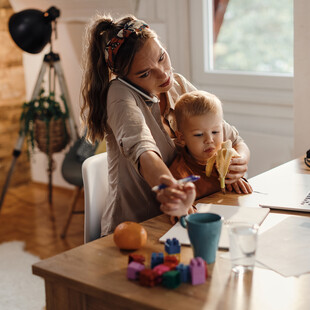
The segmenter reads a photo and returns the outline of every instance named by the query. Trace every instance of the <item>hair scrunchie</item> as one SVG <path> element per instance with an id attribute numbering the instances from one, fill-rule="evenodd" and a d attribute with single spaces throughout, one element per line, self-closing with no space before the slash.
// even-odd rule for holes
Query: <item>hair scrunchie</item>
<path id="1" fill-rule="evenodd" d="M 108 66 L 113 72 L 114 70 L 114 64 L 117 53 L 119 49 L 122 45 L 127 37 L 128 37 L 133 33 L 139 33 L 144 29 L 150 27 L 142 21 L 140 20 L 133 20 L 128 22 L 124 25 L 124 26 L 107 44 L 105 50 L 105 59 Z"/>

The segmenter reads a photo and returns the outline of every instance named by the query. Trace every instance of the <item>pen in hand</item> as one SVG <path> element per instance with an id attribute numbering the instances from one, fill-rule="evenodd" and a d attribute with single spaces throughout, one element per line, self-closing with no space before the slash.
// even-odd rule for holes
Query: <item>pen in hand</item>
<path id="1" fill-rule="evenodd" d="M 199 178 L 200 180 L 200 176 L 196 175 L 191 175 L 187 177 L 179 180 L 178 179 L 177 183 L 182 184 L 189 182 L 194 182 L 198 180 Z M 152 191 L 157 191 L 165 188 L 168 187 L 166 184 L 162 184 L 152 187 Z"/>

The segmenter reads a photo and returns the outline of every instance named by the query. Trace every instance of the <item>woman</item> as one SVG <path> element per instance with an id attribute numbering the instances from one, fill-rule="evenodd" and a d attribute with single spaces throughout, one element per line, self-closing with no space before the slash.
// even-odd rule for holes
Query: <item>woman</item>
<path id="1" fill-rule="evenodd" d="M 188 183 L 183 186 L 177 184 L 167 167 L 176 155 L 174 140 L 176 127 L 174 115 L 174 102 L 184 93 L 196 89 L 185 78 L 178 74 L 173 73 L 169 56 L 159 41 L 156 33 L 149 28 L 147 24 L 131 16 L 114 21 L 111 17 L 99 17 L 89 25 L 87 36 L 86 55 L 82 91 L 84 102 L 80 113 L 88 128 L 88 138 L 92 141 L 106 139 L 107 145 L 109 173 L 109 196 L 105 203 L 102 221 L 102 236 L 111 233 L 119 222 L 130 220 L 139 222 L 160 214 L 160 209 L 173 217 L 193 212 L 191 205 L 195 198 L 194 184 Z M 233 127 L 225 123 L 224 130 L 233 141 L 236 149 L 242 157 L 230 166 L 231 171 L 228 182 L 234 183 L 246 173 L 249 156 L 249 150 Z M 133 84 L 146 91 L 152 100 L 147 99 L 139 92 L 129 87 L 128 83 Z M 163 182 L 169 186 L 155 194 L 150 188 Z"/>

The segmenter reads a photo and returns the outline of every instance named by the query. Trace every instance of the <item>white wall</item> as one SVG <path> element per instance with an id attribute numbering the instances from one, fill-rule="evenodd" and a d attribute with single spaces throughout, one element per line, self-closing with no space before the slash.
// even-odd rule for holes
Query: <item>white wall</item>
<path id="1" fill-rule="evenodd" d="M 81 68 L 82 38 L 86 22 L 97 13 L 111 13 L 114 17 L 128 13 L 133 14 L 135 9 L 136 1 L 120 0 L 107 0 L 103 1 L 93 0 L 89 1 L 77 0 L 60 1 L 60 0 L 51 1 L 47 0 L 9 0 L 15 12 L 18 12 L 25 9 L 36 9 L 44 11 L 52 6 L 56 6 L 61 12 L 57 25 L 57 31 L 58 37 L 53 44 L 53 51 L 60 54 L 61 64 L 69 91 L 69 95 L 72 103 L 73 117 L 78 127 L 80 127 L 79 117 L 80 103 L 80 88 L 82 72 Z M 40 68 L 43 62 L 44 54 L 49 52 L 49 45 L 39 54 L 32 54 L 24 53 L 23 57 L 25 72 L 26 95 L 27 100 L 31 98 L 34 86 L 36 82 Z M 32 179 L 37 182 L 48 183 L 48 178 L 47 170 L 48 160 L 46 155 L 38 151 L 32 158 L 31 166 Z M 61 166 L 65 154 L 69 147 L 61 152 L 53 154 L 53 158 L 55 162 L 55 169 L 53 173 L 53 184 L 66 187 L 72 187 L 62 178 L 61 171 Z M 46 73 L 45 81 L 49 77 Z"/>
<path id="2" fill-rule="evenodd" d="M 310 89 L 309 85 L 310 81 L 310 21 L 309 17 L 310 7 L 310 2 L 307 0 L 295 0 L 294 11 L 294 20 L 295 18 L 294 27 L 295 32 L 294 35 L 294 66 L 295 70 L 294 85 L 294 124 L 295 132 L 294 136 L 295 138 L 294 142 L 295 156 L 300 156 L 305 154 L 306 150 L 310 149 L 310 104 L 309 100 L 310 96 Z"/>
<path id="3" fill-rule="evenodd" d="M 225 118 L 239 129 L 240 133 L 245 139 L 251 150 L 252 155 L 249 170 L 250 177 L 303 154 L 310 146 L 309 140 L 310 122 L 306 120 L 310 110 L 310 106 L 307 101 L 310 97 L 308 84 L 310 67 L 310 45 L 309 34 L 310 22 L 307 17 L 310 7 L 308 0 L 295 0 L 295 62 L 294 105 L 292 96 L 284 95 L 270 105 L 269 98 L 260 98 L 260 101 L 255 101 L 255 97 L 251 102 L 241 102 L 225 99 L 224 108 Z M 61 10 L 61 16 L 58 22 L 58 38 L 55 44 L 54 51 L 59 53 L 69 89 L 71 100 L 74 106 L 74 116 L 78 124 L 79 114 L 79 101 L 81 74 L 80 63 L 82 48 L 82 36 L 85 23 L 95 14 L 96 10 L 108 12 L 115 16 L 131 13 L 149 23 L 159 34 L 169 53 L 174 67 L 176 71 L 191 79 L 190 39 L 189 18 L 189 0 L 115 0 L 103 1 L 93 0 L 89 1 L 77 0 L 56 1 L 28 0 L 10 0 L 15 12 L 28 8 L 48 9 L 52 4 Z M 44 53 L 37 55 L 30 55 L 25 53 L 24 58 L 26 86 L 29 99 L 41 64 Z M 32 176 L 35 181 L 47 182 L 47 173 L 42 173 L 47 168 L 47 160 L 45 154 L 39 153 L 32 165 Z M 61 176 L 60 169 L 64 152 L 53 155 L 56 162 L 56 169 L 54 173 L 54 185 L 68 186 Z"/>

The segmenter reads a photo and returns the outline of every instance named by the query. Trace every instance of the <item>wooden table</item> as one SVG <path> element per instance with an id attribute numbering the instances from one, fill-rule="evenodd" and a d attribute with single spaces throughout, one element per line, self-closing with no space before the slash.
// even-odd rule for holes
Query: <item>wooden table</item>
<path id="1" fill-rule="evenodd" d="M 126 280 L 126 271 L 129 252 L 119 250 L 114 244 L 112 235 L 73 249 L 37 263 L 33 267 L 33 273 L 45 279 L 47 310 L 90 309 L 192 309 L 266 310 L 271 309 L 291 310 L 310 309 L 310 274 L 306 274 L 297 278 L 293 277 L 286 278 L 270 270 L 255 267 L 254 271 L 238 277 L 232 273 L 229 260 L 222 258 L 219 250 L 215 264 L 208 265 L 209 276 L 205 284 L 194 286 L 182 283 L 177 289 L 169 289 L 159 286 L 151 288 L 140 286 L 138 282 Z M 146 262 L 150 263 L 151 252 L 164 252 L 164 245 L 158 242 L 159 237 L 171 227 L 167 215 L 162 215 L 142 223 L 148 233 L 148 240 L 146 246 L 134 253 L 140 253 L 146 256 Z M 310 169 L 303 164 L 302 160 L 298 159 L 287 163 L 255 177 L 249 181 L 254 185 L 275 186 L 277 178 L 289 177 L 294 173 L 310 173 Z M 217 193 L 200 201 L 209 203 L 226 204 L 245 206 L 258 206 L 259 193 L 248 195 L 226 194 Z M 188 264 L 193 255 L 190 247 L 182 246 L 181 253 L 181 262 Z M 280 212 L 276 211 L 268 215 L 277 217 Z M 286 214 L 294 214 L 292 211 Z M 303 213 L 294 213 L 300 215 Z"/>

